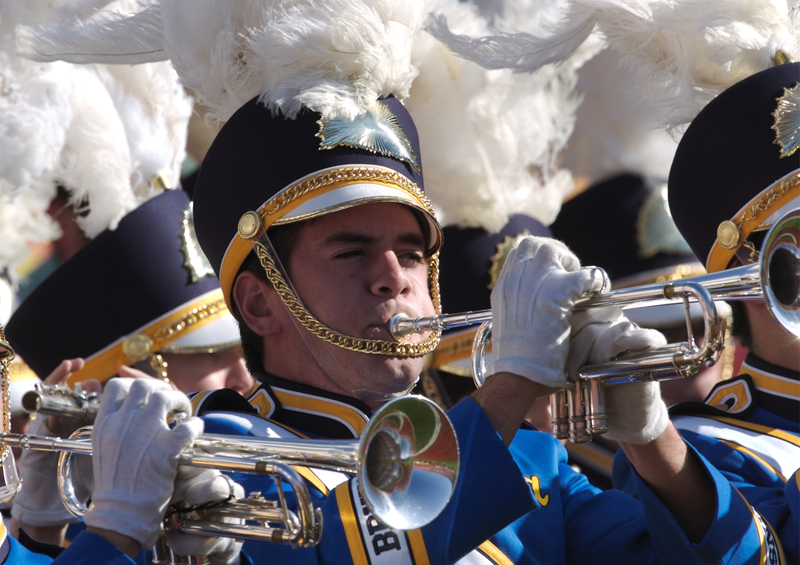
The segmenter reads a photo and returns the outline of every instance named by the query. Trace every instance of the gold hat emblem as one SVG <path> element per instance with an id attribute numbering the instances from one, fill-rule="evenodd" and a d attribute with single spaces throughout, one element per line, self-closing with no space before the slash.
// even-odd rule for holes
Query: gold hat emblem
<path id="1" fill-rule="evenodd" d="M 191 282 L 196 283 L 206 276 L 214 276 L 214 271 L 209 261 L 200 247 L 196 234 L 193 219 L 191 204 L 183 211 L 181 238 L 182 242 L 181 249 L 184 255 L 184 265 L 187 269 L 190 275 Z"/>

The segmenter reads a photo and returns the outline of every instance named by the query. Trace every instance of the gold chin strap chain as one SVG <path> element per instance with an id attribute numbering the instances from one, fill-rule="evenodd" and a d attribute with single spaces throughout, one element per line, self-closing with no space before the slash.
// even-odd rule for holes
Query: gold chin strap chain
<path id="1" fill-rule="evenodd" d="M 326 342 L 347 350 L 356 352 L 401 357 L 416 357 L 423 356 L 433 351 L 440 341 L 441 331 L 433 332 L 428 339 L 420 343 L 403 343 L 356 338 L 342 334 L 330 328 L 318 320 L 303 306 L 284 280 L 265 246 L 256 240 L 251 240 L 261 264 L 265 271 L 269 281 L 289 310 L 310 333 Z M 428 268 L 429 286 L 436 311 L 440 312 L 440 303 L 438 283 L 438 257 L 436 253 L 429 261 Z"/>
<path id="2" fill-rule="evenodd" d="M 168 363 L 164 359 L 161 354 L 157 353 L 153 353 L 148 359 L 150 365 L 156 373 L 156 377 L 162 380 L 167 383 L 171 383 L 170 382 L 167 371 L 168 367 Z"/>

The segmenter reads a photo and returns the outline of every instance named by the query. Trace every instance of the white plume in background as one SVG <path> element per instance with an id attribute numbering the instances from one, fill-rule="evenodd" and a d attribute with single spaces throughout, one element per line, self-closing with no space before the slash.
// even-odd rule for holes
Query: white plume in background
<path id="1" fill-rule="evenodd" d="M 800 57 L 797 10 L 798 0 L 571 0 L 569 14 L 555 28 L 542 31 L 516 26 L 497 27 L 506 31 L 480 37 L 455 35 L 450 33 L 443 18 L 433 19 L 427 28 L 460 55 L 491 68 L 512 68 L 519 71 L 533 71 L 544 64 L 563 59 L 571 52 L 579 38 L 592 26 L 606 38 L 607 44 L 623 58 L 623 63 L 636 73 L 638 86 L 652 105 L 660 110 L 659 124 L 669 128 L 688 123 L 712 99 L 728 87 L 749 76 L 772 65 L 772 57 L 779 48 Z"/>
<path id="2" fill-rule="evenodd" d="M 16 50 L 19 55 L 40 62 L 51 62 L 59 60 L 79 64 L 93 63 L 124 64 L 163 61 L 166 57 L 163 46 L 163 27 L 160 8 L 156 2 L 141 0 L 118 0 L 112 3 L 94 0 L 99 10 L 82 15 L 72 13 L 69 17 L 57 19 L 50 18 L 23 22 L 16 29 Z M 128 18 L 137 13 L 136 33 L 130 33 Z"/>
<path id="3" fill-rule="evenodd" d="M 417 125 L 423 158 L 426 189 L 443 224 L 483 228 L 491 232 L 499 231 L 513 214 L 525 213 L 548 225 L 555 219 L 564 198 L 573 188 L 572 174 L 557 165 L 557 159 L 571 134 L 580 97 L 574 93 L 578 67 L 600 47 L 599 41 L 588 43 L 571 59 L 559 67 L 547 66 L 535 75 L 515 74 L 508 70 L 488 71 L 471 62 L 456 57 L 443 45 L 424 32 L 414 39 L 412 62 L 420 71 L 406 105 Z M 472 6 L 453 0 L 430 0 L 426 6 L 429 10 L 443 12 L 455 28 L 464 33 L 479 34 L 488 32 L 487 23 Z M 517 4 L 514 10 L 494 14 L 495 22 L 507 18 L 539 25 L 547 17 L 556 17 L 563 3 Z"/>
<path id="4" fill-rule="evenodd" d="M 422 24 L 424 9 L 422 0 L 327 0 L 323 3 L 309 0 L 170 0 L 133 2 L 133 16 L 113 5 L 86 20 L 63 26 L 47 26 L 34 31 L 27 27 L 19 31 L 20 49 L 38 60 L 72 60 L 78 62 L 110 62 L 140 63 L 169 58 L 183 83 L 194 91 L 199 102 L 210 108 L 209 118 L 223 122 L 246 101 L 257 96 L 270 108 L 293 118 L 304 106 L 330 117 L 355 117 L 377 98 L 390 95 L 404 99 L 417 72 L 410 63 L 411 39 Z"/>
<path id="5" fill-rule="evenodd" d="M 76 212 L 76 222 L 87 237 L 92 238 L 107 228 L 114 229 L 122 217 L 163 190 L 152 182 L 156 175 L 163 175 L 172 186 L 179 184 L 180 166 L 185 156 L 186 133 L 191 111 L 191 100 L 179 84 L 174 70 L 165 62 L 134 67 L 93 65 L 79 66 L 62 62 L 42 63 L 25 60 L 6 48 L 0 51 L 0 216 L 10 220 L 0 224 L 0 237 L 5 247 L 0 256 L 0 270 L 16 283 L 16 268 L 29 252 L 31 244 L 48 243 L 61 236 L 58 226 L 46 213 L 59 185 L 64 188 L 69 202 Z M 5 24 L 34 22 L 40 14 L 42 2 L 31 1 L 29 14 L 10 3 L 0 3 L 0 43 L 8 47 L 13 30 Z M 53 2 L 54 11 L 43 13 L 51 24 L 60 18 L 91 15 L 100 2 L 74 1 L 76 12 L 69 12 L 70 2 Z"/>
<path id="6" fill-rule="evenodd" d="M 666 179 L 677 147 L 677 139 L 654 124 L 654 110 L 636 89 L 636 77 L 632 71 L 621 66 L 620 56 L 616 52 L 606 49 L 587 62 L 578 72 L 577 90 L 584 98 L 578 111 L 574 131 L 563 154 L 562 166 L 570 170 L 580 183 L 592 184 L 625 172 L 635 172 L 654 179 Z"/>
<path id="7" fill-rule="evenodd" d="M 180 184 L 181 166 L 186 156 L 185 150 L 188 131 L 188 123 L 192 113 L 192 101 L 178 82 L 176 73 L 167 62 L 134 66 L 110 65 L 103 67 L 104 71 L 100 76 L 110 94 L 124 127 L 131 161 L 131 187 L 138 204 L 162 192 L 153 183 L 154 177 L 162 175 L 170 187 L 176 187 Z"/>

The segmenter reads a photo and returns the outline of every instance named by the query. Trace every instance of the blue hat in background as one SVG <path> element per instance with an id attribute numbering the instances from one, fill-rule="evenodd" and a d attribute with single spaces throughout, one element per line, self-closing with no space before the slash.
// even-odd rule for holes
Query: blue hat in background
<path id="1" fill-rule="evenodd" d="M 189 199 L 182 190 L 164 192 L 126 215 L 115 230 L 106 230 L 88 243 L 35 289 L 22 303 L 12 316 L 7 327 L 8 339 L 36 374 L 45 377 L 64 359 L 82 357 L 87 361 L 84 368 L 70 376 L 70 384 L 91 378 L 103 381 L 115 375 L 120 367 L 147 360 L 157 352 L 207 352 L 238 345 L 238 326 L 228 312 L 217 279 L 195 240 Z"/>
<path id="2" fill-rule="evenodd" d="M 675 222 L 699 259 L 705 263 L 709 273 L 725 269 L 743 244 L 768 228 L 783 208 L 800 204 L 800 154 L 794 152 L 800 140 L 800 114 L 797 109 L 800 102 L 800 63 L 786 63 L 757 73 L 731 86 L 708 104 L 691 123 L 680 142 L 669 177 L 669 201 Z"/>

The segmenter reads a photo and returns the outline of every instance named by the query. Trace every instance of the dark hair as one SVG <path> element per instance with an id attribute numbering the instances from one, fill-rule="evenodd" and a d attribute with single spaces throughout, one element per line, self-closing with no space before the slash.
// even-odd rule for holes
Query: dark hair
<path id="1" fill-rule="evenodd" d="M 263 338 L 248 327 L 242 318 L 235 300 L 231 295 L 231 313 L 238 322 L 242 349 L 248 371 L 255 376 L 264 371 L 263 360 L 264 351 Z M 270 240 L 281 262 L 286 268 L 295 239 L 305 222 L 296 222 L 280 226 L 273 227 L 268 230 Z M 251 252 L 243 263 L 236 276 L 246 271 L 253 273 L 258 279 L 269 284 L 265 271 L 255 253 Z"/>
<path id="2" fill-rule="evenodd" d="M 752 350 L 753 341 L 752 340 L 752 334 L 749 320 L 743 302 L 739 301 L 729 301 L 732 311 L 732 317 L 733 321 L 731 329 L 731 334 L 741 345 L 749 350 Z"/>

